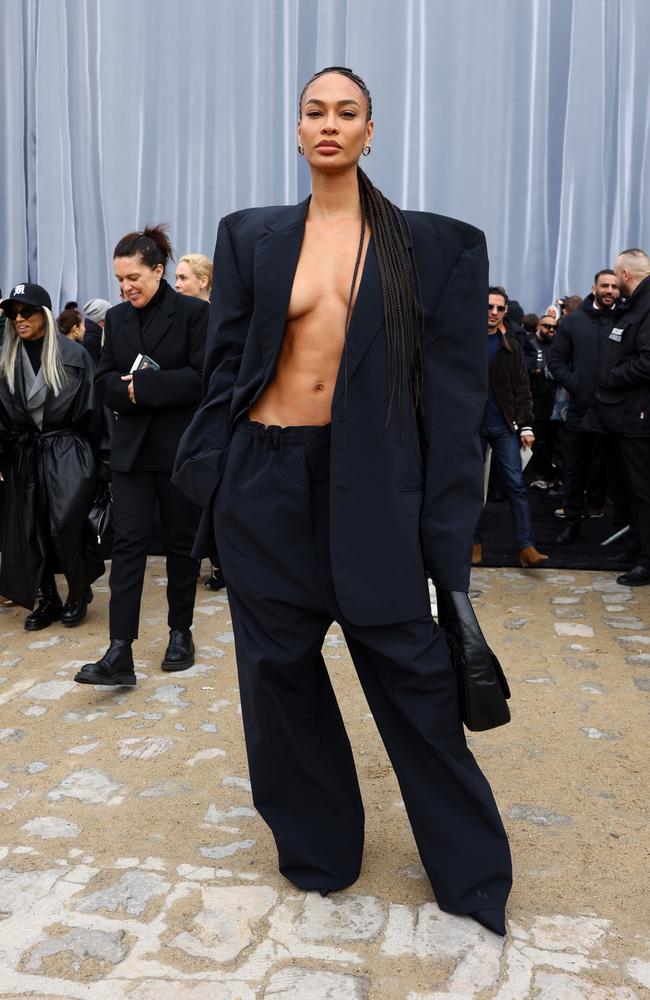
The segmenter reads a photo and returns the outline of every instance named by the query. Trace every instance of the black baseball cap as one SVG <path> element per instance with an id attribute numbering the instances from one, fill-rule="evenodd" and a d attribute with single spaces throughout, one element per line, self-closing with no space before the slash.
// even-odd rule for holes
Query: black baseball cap
<path id="1" fill-rule="evenodd" d="M 51 310 L 52 306 L 51 300 L 49 294 L 42 286 L 32 283 L 18 283 L 11 291 L 8 297 L 0 303 L 0 308 L 4 309 L 11 301 L 20 302 L 40 308 L 46 307 Z"/>

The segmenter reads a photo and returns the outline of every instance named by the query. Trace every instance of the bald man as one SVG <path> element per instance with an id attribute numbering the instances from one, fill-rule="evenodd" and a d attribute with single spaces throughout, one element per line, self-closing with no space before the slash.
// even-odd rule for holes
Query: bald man
<path id="1" fill-rule="evenodd" d="M 650 585 L 650 259 L 645 251 L 636 248 L 620 252 L 613 268 L 622 295 L 626 300 L 619 309 L 603 355 L 598 384 L 587 420 L 596 420 L 601 430 L 617 436 L 632 511 L 631 540 L 635 553 L 633 568 L 616 578 L 619 584 L 630 586 Z"/>

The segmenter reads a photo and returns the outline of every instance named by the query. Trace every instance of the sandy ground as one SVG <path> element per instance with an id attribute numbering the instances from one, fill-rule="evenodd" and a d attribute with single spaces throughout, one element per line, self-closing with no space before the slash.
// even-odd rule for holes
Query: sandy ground
<path id="1" fill-rule="evenodd" d="M 242 733 L 227 595 L 198 588 L 195 627 L 198 663 L 188 672 L 168 676 L 158 669 L 166 641 L 163 560 L 149 560 L 140 639 L 135 648 L 140 683 L 134 691 L 81 687 L 71 681 L 79 664 L 101 655 L 106 645 L 107 579 L 100 581 L 86 622 L 74 630 L 54 626 L 37 634 L 23 632 L 24 611 L 12 607 L 0 611 L 0 996 L 149 1000 L 402 1000 L 632 1000 L 650 997 L 650 927 L 647 782 L 650 673 L 650 590 L 617 587 L 614 574 L 482 569 L 473 572 L 472 597 L 486 635 L 505 666 L 511 685 L 513 722 L 500 730 L 469 736 L 470 746 L 489 778 L 511 839 L 516 874 L 505 943 L 469 920 L 440 914 L 419 862 L 398 787 L 361 692 L 340 630 L 334 625 L 323 648 L 355 752 L 367 817 L 365 859 L 360 879 L 351 889 L 327 898 L 297 892 L 278 874 L 272 837 L 252 808 Z"/>

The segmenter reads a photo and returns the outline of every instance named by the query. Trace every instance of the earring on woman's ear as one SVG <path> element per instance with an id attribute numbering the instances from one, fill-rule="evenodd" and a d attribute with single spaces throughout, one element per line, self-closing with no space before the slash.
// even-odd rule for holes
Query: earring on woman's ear
<path id="1" fill-rule="evenodd" d="M 363 147 L 362 151 L 362 155 L 366 156 L 370 155 L 371 151 L 371 147 L 368 143 Z"/>
<path id="2" fill-rule="evenodd" d="M 302 156 L 304 156 L 304 147 L 300 144 L 298 144 L 297 150 L 299 155 Z"/>

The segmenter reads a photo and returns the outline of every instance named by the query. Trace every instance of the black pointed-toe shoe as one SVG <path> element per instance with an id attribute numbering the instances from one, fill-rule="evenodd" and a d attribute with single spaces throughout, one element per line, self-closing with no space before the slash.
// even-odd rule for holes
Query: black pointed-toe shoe
<path id="1" fill-rule="evenodd" d="M 109 648 L 99 661 L 85 664 L 73 679 L 78 683 L 96 685 L 135 687 L 137 683 L 132 655 L 131 640 L 112 639 Z"/>
<path id="2" fill-rule="evenodd" d="M 169 642 L 161 666 L 162 670 L 167 672 L 182 671 L 191 667 L 194 663 L 195 649 L 190 629 L 180 630 L 170 629 Z"/>
<path id="3" fill-rule="evenodd" d="M 505 912 L 501 909 L 488 909 L 484 910 L 476 911 L 467 914 L 489 930 L 501 936 L 506 936 Z"/>
<path id="4" fill-rule="evenodd" d="M 617 577 L 616 582 L 621 585 L 630 586 L 642 586 L 650 584 L 650 568 L 637 565 L 627 572 Z"/>
<path id="5" fill-rule="evenodd" d="M 87 613 L 87 608 L 93 599 L 92 589 L 89 587 L 82 599 L 77 602 L 66 601 L 63 607 L 61 615 L 61 623 L 66 627 L 75 627 L 83 621 Z"/>
<path id="6" fill-rule="evenodd" d="M 214 591 L 222 590 L 226 585 L 222 571 L 217 567 L 211 566 L 211 576 L 204 582 L 204 586 Z"/>
<path id="7" fill-rule="evenodd" d="M 53 579 L 42 582 L 39 601 L 36 608 L 25 618 L 24 629 L 28 631 L 36 631 L 49 627 L 52 623 L 61 619 L 63 606 Z"/>

